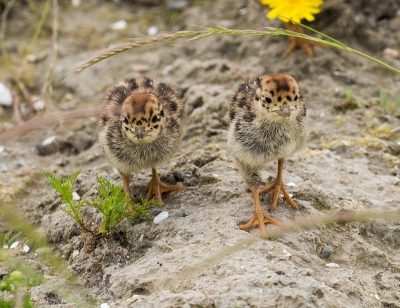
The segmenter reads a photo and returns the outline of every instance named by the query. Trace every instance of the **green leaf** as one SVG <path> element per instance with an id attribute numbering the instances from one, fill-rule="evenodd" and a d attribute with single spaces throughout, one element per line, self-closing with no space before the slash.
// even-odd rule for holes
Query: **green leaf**
<path id="1" fill-rule="evenodd" d="M 11 246 L 22 233 L 22 231 L 20 231 L 12 237 L 8 242 L 7 244 L 9 248 Z"/>

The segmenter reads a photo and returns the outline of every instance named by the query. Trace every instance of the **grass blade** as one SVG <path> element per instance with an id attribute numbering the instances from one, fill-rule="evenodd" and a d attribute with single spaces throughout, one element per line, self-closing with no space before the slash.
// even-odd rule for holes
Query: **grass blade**
<path id="1" fill-rule="evenodd" d="M 20 231 L 12 237 L 8 242 L 7 245 L 9 249 L 10 247 L 22 233 L 22 231 Z"/>
<path id="2" fill-rule="evenodd" d="M 88 60 L 84 63 L 73 70 L 74 73 L 78 73 L 91 66 L 119 53 L 135 48 L 158 42 L 171 41 L 181 38 L 188 37 L 192 37 L 192 40 L 197 40 L 209 37 L 214 35 L 265 36 L 293 36 L 317 42 L 358 55 L 378 64 L 400 75 L 400 70 L 393 67 L 383 62 L 368 55 L 351 48 L 340 42 L 310 27 L 300 24 L 298 24 L 309 30 L 322 36 L 327 39 L 322 39 L 305 34 L 283 29 L 278 29 L 266 26 L 265 31 L 228 29 L 223 27 L 209 28 L 197 31 L 181 31 L 171 34 L 155 37 L 147 38 L 129 43 L 119 45 L 103 52 L 93 58 Z"/>

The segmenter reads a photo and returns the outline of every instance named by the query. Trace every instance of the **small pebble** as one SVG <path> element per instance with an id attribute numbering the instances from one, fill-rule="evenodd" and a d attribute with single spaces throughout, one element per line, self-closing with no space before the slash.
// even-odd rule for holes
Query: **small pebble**
<path id="1" fill-rule="evenodd" d="M 26 253 L 28 253 L 30 251 L 30 247 L 28 245 L 24 245 L 22 250 Z"/>
<path id="2" fill-rule="evenodd" d="M 81 0 L 72 0 L 72 5 L 73 7 L 77 7 L 81 5 Z"/>
<path id="3" fill-rule="evenodd" d="M 35 102 L 34 103 L 34 107 L 38 110 L 43 110 L 45 107 L 45 101 L 43 100 L 39 100 Z"/>
<path id="4" fill-rule="evenodd" d="M 142 242 L 144 238 L 144 234 L 141 234 L 140 239 L 139 237 L 139 242 Z"/>
<path id="5" fill-rule="evenodd" d="M 7 169 L 6 165 L 2 164 L 0 164 L 0 173 L 4 173 L 8 171 L 8 167 Z"/>
<path id="6" fill-rule="evenodd" d="M 325 258 L 329 258 L 330 256 L 333 252 L 333 248 L 329 246 L 323 246 L 320 252 L 321 257 Z"/>
<path id="7" fill-rule="evenodd" d="M 283 251 L 284 255 L 284 257 L 289 257 L 293 255 L 293 254 L 290 253 L 284 249 Z"/>
<path id="8" fill-rule="evenodd" d="M 15 241 L 10 247 L 10 249 L 14 249 L 19 245 L 19 241 Z"/>
<path id="9" fill-rule="evenodd" d="M 47 138 L 42 142 L 42 145 L 45 146 L 49 145 L 55 140 L 56 136 L 51 136 Z"/>
<path id="10" fill-rule="evenodd" d="M 8 88 L 4 83 L 0 82 L 0 105 L 7 106 L 12 106 L 13 100 L 11 91 Z"/>
<path id="11" fill-rule="evenodd" d="M 1 154 L 4 150 L 4 146 L 1 146 L 0 144 L 0 152 Z"/>
<path id="12" fill-rule="evenodd" d="M 74 191 L 72 194 L 73 200 L 75 201 L 79 201 L 81 199 L 78 193 Z"/>
<path id="13" fill-rule="evenodd" d="M 110 306 L 106 303 L 102 303 L 100 306 L 100 308 L 109 308 Z"/>
<path id="14" fill-rule="evenodd" d="M 112 30 L 121 30 L 126 28 L 127 26 L 127 22 L 125 20 L 121 20 L 117 22 L 116 22 L 111 25 Z"/>
<path id="15" fill-rule="evenodd" d="M 335 263 L 328 263 L 324 265 L 327 267 L 332 268 L 339 268 L 339 265 Z"/>
<path id="16" fill-rule="evenodd" d="M 296 183 L 290 182 L 286 184 L 286 186 L 290 186 L 294 187 L 298 185 L 294 184 Z"/>
<path id="17" fill-rule="evenodd" d="M 155 36 L 158 32 L 158 27 L 154 26 L 150 27 L 148 29 L 148 35 L 151 36 Z"/>
<path id="18" fill-rule="evenodd" d="M 72 257 L 75 258 L 79 255 L 79 250 L 74 250 L 72 254 Z"/>
<path id="19" fill-rule="evenodd" d="M 190 215 L 189 212 L 185 210 L 182 215 L 182 217 L 186 217 Z"/>
<path id="20" fill-rule="evenodd" d="M 155 223 L 153 224 L 158 224 L 169 217 L 169 213 L 166 211 L 164 211 L 162 212 L 155 217 L 153 221 Z"/>
<path id="21" fill-rule="evenodd" d="M 399 56 L 399 52 L 397 50 L 389 48 L 387 48 L 382 52 L 386 55 L 388 55 L 392 57 L 393 58 L 398 58 Z"/>
<path id="22" fill-rule="evenodd" d="M 247 9 L 245 8 L 243 8 L 239 10 L 239 14 L 242 15 L 248 14 L 247 13 Z"/>

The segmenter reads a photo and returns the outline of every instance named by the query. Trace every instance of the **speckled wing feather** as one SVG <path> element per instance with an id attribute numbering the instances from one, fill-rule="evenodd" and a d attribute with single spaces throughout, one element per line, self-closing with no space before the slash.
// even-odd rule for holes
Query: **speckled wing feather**
<path id="1" fill-rule="evenodd" d="M 256 90 L 261 87 L 260 79 L 259 77 L 255 79 L 245 83 L 240 84 L 235 91 L 231 99 L 230 104 L 228 110 L 229 118 L 231 122 L 232 122 L 237 114 L 246 121 L 246 120 L 250 122 L 254 119 L 255 115 L 252 105 L 253 100 L 256 95 Z"/>

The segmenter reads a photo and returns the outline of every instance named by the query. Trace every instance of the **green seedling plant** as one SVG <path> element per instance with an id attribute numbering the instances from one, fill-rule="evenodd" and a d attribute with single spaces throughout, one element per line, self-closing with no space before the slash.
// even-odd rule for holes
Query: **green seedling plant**
<path id="1" fill-rule="evenodd" d="M 384 89 L 383 88 L 380 92 L 380 104 L 384 109 L 385 113 L 389 115 L 395 115 L 400 106 L 400 99 L 397 100 L 393 103 L 389 103 L 388 100 L 388 94 L 386 90 Z"/>
<path id="2" fill-rule="evenodd" d="M 143 198 L 140 203 L 132 205 L 130 200 L 125 198 L 125 195 L 122 187 L 113 184 L 107 179 L 102 177 L 96 176 L 99 186 L 97 190 L 100 195 L 90 201 L 86 201 L 86 204 L 95 208 L 104 215 L 100 228 L 99 226 L 99 232 L 104 238 L 123 218 L 133 219 L 137 219 L 143 216 L 150 220 L 150 216 L 145 209 L 151 204 L 156 204 L 161 205 L 157 200 L 153 199 L 148 202 Z"/>
<path id="3" fill-rule="evenodd" d="M 66 205 L 65 207 L 61 207 L 63 211 L 77 222 L 86 232 L 93 233 L 91 229 L 87 227 L 82 218 L 80 213 L 82 208 L 85 204 L 85 200 L 74 200 L 73 193 L 73 189 L 80 171 L 75 171 L 73 175 L 66 178 L 67 179 L 58 178 L 53 174 L 48 172 L 44 173 L 45 177 L 50 181 L 50 183 L 57 192 L 61 194 L 62 199 Z"/>
<path id="4" fill-rule="evenodd" d="M 98 195 L 90 200 L 74 200 L 73 195 L 73 188 L 80 171 L 76 171 L 73 175 L 65 179 L 57 178 L 53 173 L 44 173 L 45 177 L 49 179 L 50 183 L 61 195 L 62 199 L 67 205 L 62 208 L 64 212 L 74 219 L 82 228 L 85 231 L 94 235 L 101 235 L 104 237 L 124 218 L 135 220 L 142 217 L 150 219 L 150 216 L 147 212 L 147 208 L 153 205 L 163 205 L 154 198 L 148 201 L 142 198 L 140 203 L 132 204 L 130 200 L 125 198 L 122 187 L 112 184 L 107 178 L 96 176 L 99 186 L 97 187 Z M 93 207 L 103 215 L 100 225 L 92 229 L 84 221 L 81 212 L 82 206 L 88 206 Z"/>
<path id="5" fill-rule="evenodd" d="M 357 99 L 354 95 L 352 89 L 348 88 L 344 91 L 345 98 L 341 101 L 341 103 L 335 105 L 334 108 L 336 111 L 345 113 L 348 110 L 353 110 L 357 108 L 358 108 L 358 104 Z"/>

